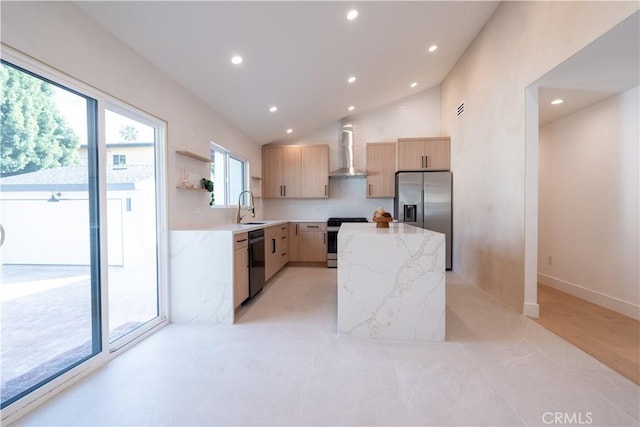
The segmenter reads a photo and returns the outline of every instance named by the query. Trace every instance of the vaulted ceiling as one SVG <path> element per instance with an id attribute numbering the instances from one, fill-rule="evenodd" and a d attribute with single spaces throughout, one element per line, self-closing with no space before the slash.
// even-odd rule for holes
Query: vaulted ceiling
<path id="1" fill-rule="evenodd" d="M 451 69 L 497 8 L 499 2 L 470 1 L 380 2 L 255 2 L 125 1 L 95 2 L 75 3 L 87 14 L 259 143 L 293 139 L 351 115 L 363 113 L 441 83 Z M 359 12 L 356 19 L 348 21 L 346 14 L 354 8 Z M 241 55 L 244 61 L 237 66 L 230 62 L 233 55 Z M 350 76 L 357 77 L 354 83 L 347 83 Z M 428 51 L 432 45 L 439 46 L 433 53 Z M 276 112 L 268 111 L 273 106 L 278 107 Z"/>
<path id="2" fill-rule="evenodd" d="M 269 1 L 81 1 L 74 4 L 258 143 L 293 140 L 349 116 L 363 113 L 440 84 L 500 4 L 495 1 L 415 1 L 411 2 Z M 540 124 L 545 124 L 621 91 L 638 85 L 639 66 L 638 13 L 541 78 L 535 85 L 539 87 Z M 562 106 L 550 106 L 549 102 L 557 97 L 566 99 Z M 243 63 L 236 65 L 230 63 L 234 55 L 242 55 Z M 358 10 L 357 19 L 347 20 L 347 12 Z M 432 45 L 438 46 L 434 52 L 428 52 Z M 347 83 L 351 76 L 357 79 L 352 83 Z"/>

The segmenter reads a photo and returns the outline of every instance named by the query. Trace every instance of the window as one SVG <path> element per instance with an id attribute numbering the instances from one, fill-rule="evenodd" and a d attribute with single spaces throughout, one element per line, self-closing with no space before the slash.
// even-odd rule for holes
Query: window
<path id="1" fill-rule="evenodd" d="M 236 206 L 241 192 L 248 189 L 247 180 L 248 162 L 218 145 L 211 143 L 211 178 L 214 184 L 214 206 Z"/>
<path id="2" fill-rule="evenodd" d="M 118 168 L 119 167 L 121 168 L 126 167 L 126 155 L 122 154 L 114 154 L 113 157 L 113 164 L 114 168 Z"/>

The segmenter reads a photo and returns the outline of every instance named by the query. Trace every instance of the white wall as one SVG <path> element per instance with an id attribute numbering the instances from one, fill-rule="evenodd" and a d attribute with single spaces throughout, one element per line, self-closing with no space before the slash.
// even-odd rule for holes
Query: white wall
<path id="1" fill-rule="evenodd" d="M 213 141 L 249 160 L 252 171 L 261 171 L 261 148 L 229 122 L 197 98 L 189 93 L 135 52 L 94 22 L 70 2 L 2 2 L 2 43 L 26 54 L 106 93 L 168 122 L 167 176 L 169 229 L 182 229 L 203 228 L 222 223 L 232 223 L 235 218 L 235 209 L 208 208 L 208 193 L 179 190 L 175 188 L 182 178 L 182 169 L 186 167 L 191 169 L 195 178 L 209 175 L 207 164 L 176 156 L 175 149 L 187 149 L 206 156 L 209 152 L 209 142 Z"/>
<path id="2" fill-rule="evenodd" d="M 638 271 L 639 253 L 639 140 L 639 88 L 635 88 L 588 107 L 548 125 L 541 127 L 539 134 L 540 165 L 539 172 L 539 222 L 538 263 L 539 281 L 635 318 L 639 318 L 640 291 Z M 552 265 L 547 261 L 552 256 Z"/>
<path id="3" fill-rule="evenodd" d="M 362 170 L 366 169 L 366 144 L 378 142 L 394 142 L 399 138 L 429 136 L 440 136 L 440 87 L 438 86 L 420 92 L 375 110 L 351 116 L 351 122 L 354 127 L 354 166 Z M 366 199 L 366 178 L 351 178 L 349 179 L 330 179 L 330 199 L 306 200 L 290 200 L 270 199 L 264 200 L 265 217 L 271 219 L 313 219 L 324 220 L 332 216 L 361 216 L 370 217 L 377 208 L 382 207 L 389 212 L 393 212 L 393 199 Z M 340 124 L 336 122 L 308 135 L 286 143 L 297 144 L 328 144 L 330 148 L 330 171 L 342 167 L 340 153 Z"/>
<path id="4" fill-rule="evenodd" d="M 638 2 L 503 2 L 449 74 L 442 84 L 442 133 L 451 136 L 452 150 L 452 169 L 455 175 L 454 208 L 454 270 L 514 309 L 522 311 L 524 302 L 525 186 L 525 94 L 527 86 L 637 10 Z M 456 120 L 456 107 L 465 101 L 466 109 L 464 115 Z"/>

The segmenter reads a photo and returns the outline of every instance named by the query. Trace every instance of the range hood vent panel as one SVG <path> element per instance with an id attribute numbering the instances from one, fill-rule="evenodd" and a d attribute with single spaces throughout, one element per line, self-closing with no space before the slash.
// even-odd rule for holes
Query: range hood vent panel
<path id="1" fill-rule="evenodd" d="M 341 127 L 341 134 L 340 155 L 343 167 L 334 171 L 329 174 L 329 178 L 355 178 L 366 177 L 366 172 L 355 168 L 354 165 L 354 149 L 353 126 L 349 123 L 343 123 Z"/>

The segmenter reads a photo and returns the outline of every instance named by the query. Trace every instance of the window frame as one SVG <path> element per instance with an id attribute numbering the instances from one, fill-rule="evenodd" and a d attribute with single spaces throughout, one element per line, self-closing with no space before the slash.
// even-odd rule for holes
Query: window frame
<path id="1" fill-rule="evenodd" d="M 227 149 L 216 143 L 212 142 L 210 144 L 210 156 L 212 164 L 210 171 L 210 179 L 216 183 L 216 177 L 214 176 L 213 165 L 215 161 L 215 153 L 220 153 L 223 157 L 223 174 L 222 181 L 224 184 L 224 188 L 223 192 L 224 196 L 224 204 L 214 204 L 211 208 L 224 208 L 237 207 L 237 202 L 230 200 L 231 192 L 230 159 L 238 161 L 242 164 L 242 191 L 246 191 L 249 190 L 249 169 L 250 165 L 249 160 Z"/>

